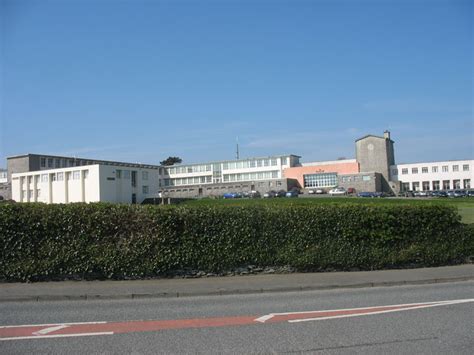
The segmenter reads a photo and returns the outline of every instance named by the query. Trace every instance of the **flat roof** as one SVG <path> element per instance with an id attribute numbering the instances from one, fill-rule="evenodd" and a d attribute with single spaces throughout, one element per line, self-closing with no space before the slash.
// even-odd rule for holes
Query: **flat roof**
<path id="1" fill-rule="evenodd" d="M 48 158 L 56 158 L 72 160 L 90 161 L 94 163 L 109 165 L 125 166 L 134 167 L 144 167 L 148 168 L 157 169 L 162 166 L 158 165 L 149 164 L 133 163 L 121 162 L 115 161 L 86 158 L 80 157 L 62 156 L 43 154 L 29 153 L 25 154 L 7 157 L 7 159 L 13 159 L 26 157 L 33 156 Z"/>

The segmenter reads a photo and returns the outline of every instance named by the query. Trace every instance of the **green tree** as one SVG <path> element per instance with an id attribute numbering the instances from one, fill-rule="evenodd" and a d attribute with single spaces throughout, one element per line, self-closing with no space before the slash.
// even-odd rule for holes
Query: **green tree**
<path id="1" fill-rule="evenodd" d="M 182 159 L 178 157 L 171 157 L 171 156 L 166 159 L 160 162 L 160 164 L 166 166 L 170 166 L 176 164 L 178 164 L 182 162 Z"/>

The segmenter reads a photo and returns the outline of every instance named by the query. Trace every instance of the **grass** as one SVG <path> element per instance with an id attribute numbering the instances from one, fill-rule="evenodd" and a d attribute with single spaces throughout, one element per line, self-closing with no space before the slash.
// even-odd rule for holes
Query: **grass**
<path id="1" fill-rule="evenodd" d="M 209 199 L 191 200 L 184 203 L 186 205 L 231 205 L 240 206 L 260 204 L 265 205 L 280 204 L 278 205 L 293 204 L 303 205 L 308 204 L 334 204 L 345 203 L 354 204 L 405 205 L 447 205 L 456 207 L 461 217 L 463 223 L 470 224 L 474 224 L 474 198 L 461 198 L 457 199 L 445 198 L 438 199 L 424 198 L 406 199 L 408 198 L 368 198 L 346 197 L 319 197 L 303 198 L 299 198 L 285 198 L 263 199 Z"/>

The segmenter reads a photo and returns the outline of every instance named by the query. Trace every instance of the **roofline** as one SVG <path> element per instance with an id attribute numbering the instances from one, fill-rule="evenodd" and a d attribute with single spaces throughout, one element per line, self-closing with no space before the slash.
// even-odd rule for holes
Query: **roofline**
<path id="1" fill-rule="evenodd" d="M 418 164 L 426 164 L 445 163 L 454 162 L 469 161 L 473 161 L 474 163 L 474 159 L 470 158 L 472 159 L 461 159 L 449 160 L 431 161 L 418 162 L 406 163 L 397 163 L 390 166 L 393 166 L 403 165 Z"/>
<path id="2" fill-rule="evenodd" d="M 175 167 L 190 166 L 197 165 L 218 164 L 218 163 L 233 162 L 243 161 L 255 159 L 277 158 L 284 157 L 294 157 L 301 158 L 301 156 L 293 154 L 282 154 L 280 155 L 263 156 L 257 157 L 252 157 L 237 159 L 222 160 L 216 161 L 212 161 L 196 163 L 182 164 L 164 165 L 160 166 L 166 168 Z"/>
<path id="3" fill-rule="evenodd" d="M 7 157 L 7 161 L 9 159 L 21 158 L 25 157 L 34 156 L 49 158 L 73 159 L 76 160 L 90 161 L 95 164 L 114 165 L 124 166 L 137 167 L 158 168 L 163 167 L 160 165 L 150 164 L 132 163 L 115 161 L 109 160 L 105 160 L 89 158 L 78 157 L 70 156 L 63 156 L 44 154 L 29 153 L 25 154 Z"/>
<path id="4" fill-rule="evenodd" d="M 395 143 L 392 139 L 388 138 L 388 139 L 382 136 L 379 136 L 371 134 L 368 134 L 364 136 L 355 140 L 356 143 L 358 141 L 364 139 L 368 137 L 373 137 L 382 139 L 392 141 L 390 142 Z"/>

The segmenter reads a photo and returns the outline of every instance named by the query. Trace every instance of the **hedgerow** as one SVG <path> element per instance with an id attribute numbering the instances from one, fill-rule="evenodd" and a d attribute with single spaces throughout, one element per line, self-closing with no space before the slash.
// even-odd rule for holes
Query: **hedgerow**
<path id="1" fill-rule="evenodd" d="M 122 205 L 97 203 L 91 204 L 48 205 L 42 204 L 0 204 L 0 279 L 6 281 L 47 280 L 73 276 L 77 278 L 133 278 L 169 275 L 174 270 L 190 268 L 211 272 L 220 272 L 244 265 L 275 266 L 291 265 L 299 270 L 350 269 L 375 269 L 416 265 L 430 266 L 459 262 L 474 254 L 474 229 L 463 226 L 455 209 L 447 206 L 375 205 L 296 205 L 194 206 L 175 207 Z"/>

